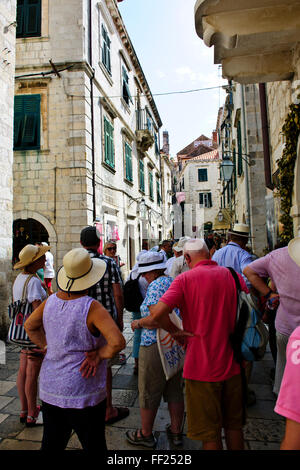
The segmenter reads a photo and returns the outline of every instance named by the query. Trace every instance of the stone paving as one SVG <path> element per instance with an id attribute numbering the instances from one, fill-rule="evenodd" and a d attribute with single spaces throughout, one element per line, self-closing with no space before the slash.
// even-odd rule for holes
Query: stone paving
<path id="1" fill-rule="evenodd" d="M 284 419 L 274 412 L 275 399 L 272 392 L 272 386 L 270 376 L 270 370 L 273 366 L 271 354 L 267 352 L 263 361 L 254 364 L 251 382 L 251 388 L 256 392 L 257 403 L 247 409 L 248 419 L 244 431 L 247 450 L 278 450 L 284 433 Z M 6 352 L 6 364 L 0 364 L 0 450 L 36 450 L 40 449 L 43 427 L 27 428 L 19 422 L 19 413 L 20 407 L 16 384 L 16 379 L 19 362 L 19 347 L 12 345 L 7 345 Z M 135 429 L 140 426 L 140 418 L 138 401 L 137 378 L 133 373 L 134 361 L 131 355 L 132 349 L 133 334 L 130 327 L 131 313 L 126 313 L 124 317 L 124 334 L 127 344 L 125 351 L 127 362 L 122 366 L 113 366 L 113 401 L 115 405 L 126 406 L 130 407 L 130 416 L 106 428 L 107 445 L 109 450 L 123 450 L 132 451 L 145 449 L 142 447 L 135 447 L 126 442 L 125 433 L 126 429 Z M 186 438 L 186 421 L 184 427 L 184 441 L 182 447 L 173 447 L 166 436 L 165 427 L 169 421 L 167 405 L 162 402 L 157 415 L 154 426 L 154 432 L 158 442 L 156 450 L 201 450 L 201 443 Z M 80 449 L 81 446 L 76 435 L 73 434 L 68 444 L 68 449 Z"/>

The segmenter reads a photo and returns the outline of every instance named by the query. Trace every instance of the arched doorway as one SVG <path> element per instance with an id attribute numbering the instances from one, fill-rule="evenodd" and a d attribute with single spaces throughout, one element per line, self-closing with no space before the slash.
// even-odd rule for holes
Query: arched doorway
<path id="1" fill-rule="evenodd" d="M 27 219 L 18 219 L 13 222 L 13 263 L 17 262 L 19 253 L 25 245 L 30 244 L 34 244 L 37 242 L 49 242 L 49 235 L 46 229 L 41 223 L 34 219 L 29 218 Z"/>

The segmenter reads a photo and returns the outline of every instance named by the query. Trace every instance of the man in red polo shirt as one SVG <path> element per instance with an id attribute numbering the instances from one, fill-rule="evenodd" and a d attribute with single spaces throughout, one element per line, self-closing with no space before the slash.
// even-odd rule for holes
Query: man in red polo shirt
<path id="1" fill-rule="evenodd" d="M 239 365 L 235 362 L 229 338 L 234 329 L 236 314 L 236 290 L 234 280 L 228 268 L 218 266 L 216 262 L 210 260 L 209 251 L 203 239 L 192 239 L 184 244 L 184 255 L 190 270 L 177 276 L 167 291 L 161 298 L 157 305 L 149 307 L 154 322 L 178 338 L 183 334 L 170 322 L 168 314 L 177 306 L 180 310 L 183 322 L 184 334 L 187 343 L 186 356 L 183 373 L 185 379 L 187 408 L 188 434 L 189 438 L 203 441 L 203 449 L 210 450 L 222 450 L 221 431 L 224 427 L 227 448 L 231 450 L 240 450 L 244 449 L 243 428 L 242 382 Z M 240 282 L 243 290 L 248 292 L 244 279 L 239 275 Z"/>

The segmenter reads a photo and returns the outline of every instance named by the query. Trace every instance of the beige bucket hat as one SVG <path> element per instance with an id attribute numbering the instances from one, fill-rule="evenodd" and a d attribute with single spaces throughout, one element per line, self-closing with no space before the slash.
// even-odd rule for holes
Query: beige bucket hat
<path id="1" fill-rule="evenodd" d="M 298 266 L 300 266 L 300 237 L 296 237 L 289 242 L 288 247 L 288 251 L 289 255 Z"/>
<path id="2" fill-rule="evenodd" d="M 106 262 L 97 258 L 91 258 L 87 250 L 83 248 L 75 248 L 66 254 L 63 259 L 63 265 L 59 270 L 57 274 L 57 285 L 62 291 L 71 292 L 76 292 L 83 291 L 96 284 L 103 276 L 106 270 Z"/>
<path id="3" fill-rule="evenodd" d="M 50 250 L 51 246 L 38 246 L 30 244 L 28 244 L 20 251 L 19 256 L 19 262 L 18 262 L 14 265 L 14 269 L 20 269 L 25 267 L 31 264 L 38 259 L 43 256 L 46 252 Z"/>

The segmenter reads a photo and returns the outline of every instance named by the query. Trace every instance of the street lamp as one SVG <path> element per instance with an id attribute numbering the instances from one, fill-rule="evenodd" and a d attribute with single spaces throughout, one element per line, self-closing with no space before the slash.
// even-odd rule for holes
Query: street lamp
<path id="1" fill-rule="evenodd" d="M 224 216 L 223 215 L 223 211 L 220 209 L 218 213 L 218 221 L 221 222 L 223 221 Z"/>
<path id="2" fill-rule="evenodd" d="M 234 167 L 234 165 L 232 161 L 229 156 L 224 156 L 223 160 L 220 167 L 221 177 L 226 182 L 231 180 L 232 175 Z"/>

